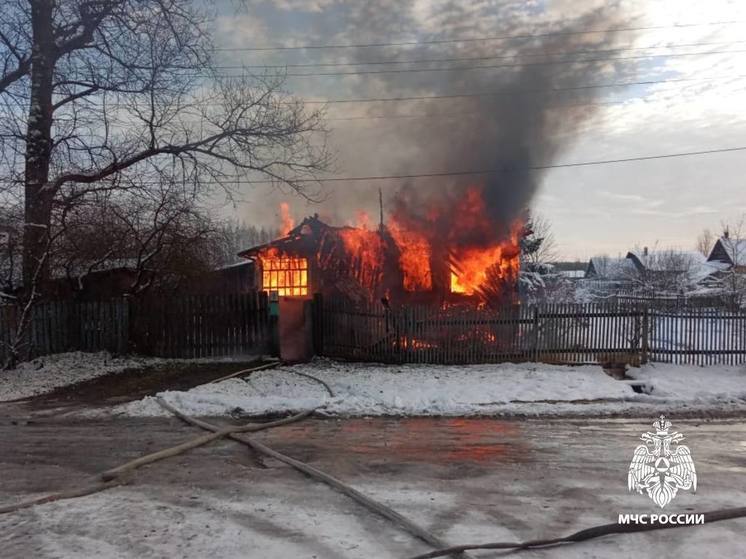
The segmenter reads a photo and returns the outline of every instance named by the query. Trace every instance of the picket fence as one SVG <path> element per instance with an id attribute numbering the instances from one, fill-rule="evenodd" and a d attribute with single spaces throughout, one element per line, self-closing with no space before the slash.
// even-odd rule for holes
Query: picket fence
<path id="1" fill-rule="evenodd" d="M 355 304 L 342 300 L 328 301 L 316 298 L 315 339 L 317 353 L 336 358 L 394 363 L 431 363 L 454 364 L 529 361 L 576 364 L 585 363 L 637 363 L 650 361 L 704 365 L 715 364 L 740 364 L 746 362 L 746 313 L 715 308 L 657 308 L 646 305 L 611 303 L 517 305 L 496 309 L 420 306 L 390 309 L 379 303 L 365 305 Z"/>
<path id="2" fill-rule="evenodd" d="M 271 340 L 267 298 L 265 293 L 248 294 L 136 298 L 121 298 L 96 302 L 56 301 L 37 304 L 32 308 L 31 318 L 20 346 L 20 358 L 25 359 L 66 351 L 96 351 L 107 350 L 118 354 L 131 353 L 164 357 L 195 358 L 267 353 Z M 0 306 L 0 362 L 5 362 L 15 336 L 21 309 L 12 305 Z"/>
<path id="3" fill-rule="evenodd" d="M 581 363 L 635 363 L 651 361 L 701 365 L 746 363 L 746 312 L 722 308 L 670 307 L 615 302 L 574 304 L 513 305 L 497 309 L 480 309 L 461 307 L 408 306 L 390 309 L 379 303 L 357 305 L 343 299 L 324 299 L 317 295 L 313 305 L 312 334 L 316 353 L 333 358 L 394 363 L 433 363 L 454 364 L 529 361 L 576 364 Z M 58 301 L 36 305 L 20 351 L 22 360 L 65 351 L 106 351 L 167 357 L 198 358 L 266 353 L 276 350 L 266 293 L 127 299 L 91 302 Z M 0 362 L 5 362 L 14 335 L 20 309 L 11 305 L 0 306 Z"/>

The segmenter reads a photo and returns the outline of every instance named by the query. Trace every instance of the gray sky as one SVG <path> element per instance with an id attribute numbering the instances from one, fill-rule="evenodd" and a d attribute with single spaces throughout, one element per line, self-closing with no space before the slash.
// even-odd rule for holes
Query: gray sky
<path id="1" fill-rule="evenodd" d="M 552 149 L 538 151 L 532 164 L 564 164 L 746 146 L 746 90 L 746 3 L 741 0 L 621 0 L 617 1 L 549 0 L 507 1 L 399 0 L 248 0 L 248 7 L 235 12 L 227 3 L 217 21 L 219 46 L 240 49 L 249 47 L 418 42 L 422 44 L 361 48 L 222 51 L 221 65 L 271 65 L 338 64 L 324 67 L 289 66 L 287 73 L 319 73 L 483 65 L 504 66 L 455 72 L 430 72 L 287 77 L 286 91 L 304 99 L 323 100 L 472 93 L 513 78 L 519 64 L 553 62 L 540 67 L 560 84 L 587 85 L 639 82 L 656 83 L 545 93 L 551 104 L 584 105 L 572 109 L 552 108 L 550 118 L 568 124 L 552 127 Z M 621 254 L 636 244 L 690 248 L 702 228 L 718 229 L 721 220 L 732 220 L 746 211 L 746 151 L 583 167 L 555 168 L 535 177 L 539 187 L 530 205 L 552 222 L 563 257 L 584 259 L 595 253 Z M 469 143 L 481 135 L 473 98 L 381 103 L 331 103 L 327 109 L 331 148 L 336 153 L 335 177 L 462 171 L 458 157 L 443 157 L 445 145 L 464 144 L 463 127 L 471 117 Z M 357 208 L 377 215 L 378 186 L 389 199 L 403 181 L 327 184 L 324 204 L 316 205 L 261 185 L 244 191 L 238 207 L 223 210 L 246 221 L 269 226 L 277 221 L 279 201 L 288 201 L 297 217 L 316 212 L 337 223 L 354 222 Z M 571 29 L 571 40 L 531 38 L 434 44 L 430 41 L 538 34 Z M 479 58 L 475 61 L 338 66 L 347 62 Z M 653 28 L 602 35 L 576 32 L 611 28 Z M 417 179 L 418 188 L 437 188 L 440 179 Z M 595 60 L 592 65 L 556 64 L 581 57 Z M 465 165 L 485 162 L 464 155 Z M 725 21 L 719 25 L 691 25 Z M 562 82 L 572 70 L 578 74 Z"/>

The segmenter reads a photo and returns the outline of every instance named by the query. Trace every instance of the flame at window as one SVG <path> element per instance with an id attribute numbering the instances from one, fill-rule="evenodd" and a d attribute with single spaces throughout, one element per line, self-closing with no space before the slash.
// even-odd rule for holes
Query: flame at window
<path id="1" fill-rule="evenodd" d="M 277 291 L 280 296 L 306 296 L 308 292 L 308 262 L 306 258 L 298 258 L 282 255 L 261 257 L 262 271 L 262 289 L 266 291 Z"/>

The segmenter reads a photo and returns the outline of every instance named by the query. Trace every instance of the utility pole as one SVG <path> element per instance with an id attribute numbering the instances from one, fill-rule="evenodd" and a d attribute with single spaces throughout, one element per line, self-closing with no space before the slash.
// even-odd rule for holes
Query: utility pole
<path id="1" fill-rule="evenodd" d="M 379 188 L 379 227 L 382 232 L 384 225 L 383 202 L 382 195 L 382 191 L 380 187 Z"/>

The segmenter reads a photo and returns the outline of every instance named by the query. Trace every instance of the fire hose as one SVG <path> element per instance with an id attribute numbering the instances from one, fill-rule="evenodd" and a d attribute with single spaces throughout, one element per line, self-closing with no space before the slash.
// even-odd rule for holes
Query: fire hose
<path id="1" fill-rule="evenodd" d="M 612 534 L 641 532 L 666 529 L 697 526 L 692 524 L 626 524 L 613 523 L 587 528 L 563 537 L 533 540 L 522 542 L 496 542 L 458 545 L 439 549 L 408 558 L 412 559 L 431 559 L 468 551 L 479 550 L 521 550 L 550 547 L 563 544 L 576 543 Z M 725 520 L 746 517 L 746 506 L 737 508 L 723 509 L 701 513 L 687 513 L 697 515 L 702 514 L 705 521 L 702 525 Z"/>

